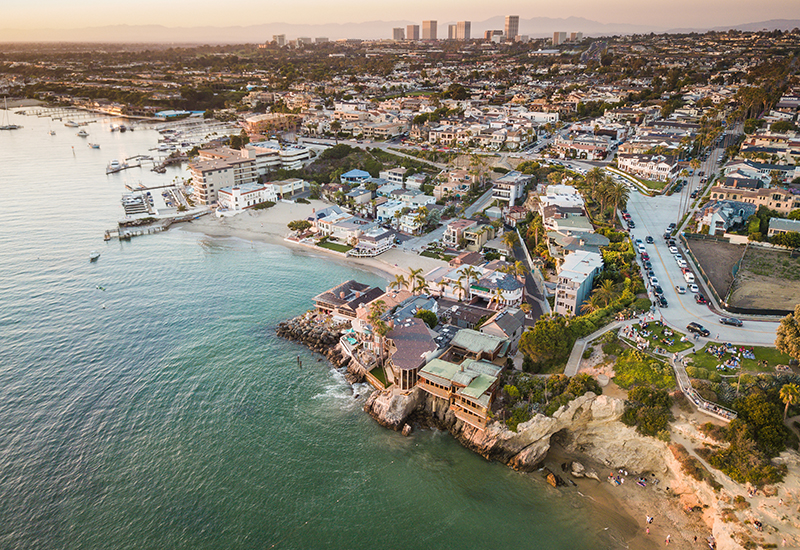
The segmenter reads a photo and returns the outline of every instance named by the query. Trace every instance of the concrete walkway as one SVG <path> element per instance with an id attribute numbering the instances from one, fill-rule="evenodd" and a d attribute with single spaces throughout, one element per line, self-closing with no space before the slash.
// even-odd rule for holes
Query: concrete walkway
<path id="1" fill-rule="evenodd" d="M 640 320 L 638 318 L 624 321 L 616 321 L 606 326 L 583 338 L 578 339 L 575 343 L 565 368 L 564 374 L 571 377 L 577 374 L 585 347 L 590 342 L 610 331 L 618 328 L 630 326 L 634 324 L 638 324 Z"/>

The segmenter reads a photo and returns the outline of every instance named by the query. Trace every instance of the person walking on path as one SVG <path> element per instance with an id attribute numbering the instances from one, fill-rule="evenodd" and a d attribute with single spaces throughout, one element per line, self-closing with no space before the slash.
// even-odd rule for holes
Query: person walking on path
<path id="1" fill-rule="evenodd" d="M 669 545 L 671 539 L 671 535 L 669 533 L 666 538 L 666 545 Z"/>

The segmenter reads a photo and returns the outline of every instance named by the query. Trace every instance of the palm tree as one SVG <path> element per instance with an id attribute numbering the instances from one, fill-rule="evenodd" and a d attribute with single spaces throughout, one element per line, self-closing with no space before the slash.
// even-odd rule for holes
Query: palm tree
<path id="1" fill-rule="evenodd" d="M 463 298 L 467 291 L 462 282 L 459 278 L 453 285 L 459 298 L 459 303 Z"/>
<path id="2" fill-rule="evenodd" d="M 530 304 L 526 302 L 522 302 L 519 307 L 527 316 L 531 312 L 531 308 Z"/>
<path id="3" fill-rule="evenodd" d="M 499 311 L 500 307 L 500 303 L 503 298 L 502 290 L 500 287 L 496 287 L 494 294 L 494 296 L 490 299 L 489 304 L 490 307 L 492 301 L 496 301 L 497 308 Z"/>
<path id="4" fill-rule="evenodd" d="M 397 274 L 394 281 L 389 284 L 389 288 L 395 288 L 400 289 L 407 286 L 407 282 L 405 277 L 401 274 Z"/>
<path id="5" fill-rule="evenodd" d="M 513 253 L 513 248 L 517 245 L 519 241 L 519 237 L 515 231 L 508 231 L 503 234 L 502 241 L 508 248 L 510 253 Z"/>
<path id="6" fill-rule="evenodd" d="M 479 278 L 480 274 L 474 267 L 470 265 L 461 272 L 463 274 L 459 277 L 459 281 L 466 277 L 468 285 L 472 285 L 473 279 L 477 281 Z"/>
<path id="7" fill-rule="evenodd" d="M 537 215 L 531 222 L 528 227 L 527 233 L 529 238 L 533 236 L 536 248 L 538 248 L 540 236 L 544 234 L 545 230 L 542 221 L 541 216 Z"/>
<path id="8" fill-rule="evenodd" d="M 602 281 L 601 285 L 592 291 L 592 297 L 597 296 L 597 300 L 599 304 L 603 304 L 602 307 L 607 307 L 617 296 L 617 290 L 615 287 L 614 282 L 607 278 L 606 280 Z"/>
<path id="9" fill-rule="evenodd" d="M 413 289 L 414 294 L 426 292 L 430 292 L 430 288 L 423 275 L 418 275 L 415 281 Z"/>
<path id="10" fill-rule="evenodd" d="M 600 309 L 601 309 L 597 299 L 597 295 L 592 295 L 581 307 L 581 313 L 591 313 Z"/>
<path id="11" fill-rule="evenodd" d="M 417 278 L 420 276 L 423 270 L 421 267 L 416 269 L 409 267 L 409 276 L 406 282 L 409 290 L 413 293 Z"/>
<path id="12" fill-rule="evenodd" d="M 787 417 L 789 406 L 798 404 L 800 401 L 800 387 L 795 383 L 784 384 L 779 393 L 780 399 L 785 403 L 784 420 L 785 421 Z"/>
<path id="13" fill-rule="evenodd" d="M 614 182 L 608 191 L 609 198 L 614 204 L 614 211 L 615 213 L 620 206 L 624 208 L 627 204 L 629 197 L 629 189 L 624 183 L 618 182 Z"/>
<path id="14" fill-rule="evenodd" d="M 373 329 L 373 333 L 377 336 L 376 340 L 377 344 L 376 361 L 379 366 L 383 367 L 383 346 L 385 337 L 389 330 L 389 325 L 381 319 L 382 315 L 387 311 L 387 306 L 383 300 L 378 300 L 370 305 L 369 319 Z"/>
<path id="15" fill-rule="evenodd" d="M 598 184 L 603 178 L 603 172 L 599 167 L 595 167 L 586 174 L 584 180 L 589 189 L 589 196 L 594 197 L 595 188 Z"/>

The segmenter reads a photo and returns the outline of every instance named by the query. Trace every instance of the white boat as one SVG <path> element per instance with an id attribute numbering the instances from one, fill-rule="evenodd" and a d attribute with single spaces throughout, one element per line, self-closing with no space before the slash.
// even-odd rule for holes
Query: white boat
<path id="1" fill-rule="evenodd" d="M 80 124 L 71 120 L 69 120 L 64 123 L 64 125 L 67 127 L 71 127 L 73 128 L 80 127 Z"/>
<path id="2" fill-rule="evenodd" d="M 100 253 L 96 251 L 91 251 L 89 256 L 90 262 L 94 262 L 100 257 Z"/>
<path id="3" fill-rule="evenodd" d="M 123 162 L 119 162 L 119 161 L 115 159 L 110 162 L 107 167 L 106 172 L 108 174 L 115 173 L 126 169 L 130 167 L 127 163 Z"/>
<path id="4" fill-rule="evenodd" d="M 88 137 L 88 132 L 85 132 L 87 131 L 83 129 L 76 133 L 76 135 L 79 137 Z"/>
<path id="5" fill-rule="evenodd" d="M 52 130 L 48 133 L 52 136 L 55 136 L 56 134 L 57 133 L 53 130 Z"/>
<path id="6" fill-rule="evenodd" d="M 94 149 L 99 149 L 100 147 L 100 145 L 95 143 L 89 143 L 89 146 Z"/>
<path id="7" fill-rule="evenodd" d="M 9 123 L 8 118 L 7 96 L 4 99 L 4 108 L 3 123 L 0 127 L 0 130 L 14 130 L 22 128 L 22 126 L 14 124 Z"/>

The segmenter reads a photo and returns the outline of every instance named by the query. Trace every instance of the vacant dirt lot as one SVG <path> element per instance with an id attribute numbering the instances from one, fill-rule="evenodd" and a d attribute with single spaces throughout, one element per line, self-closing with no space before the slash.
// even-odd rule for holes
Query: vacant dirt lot
<path id="1" fill-rule="evenodd" d="M 788 252 L 771 249 L 748 247 L 741 267 L 737 275 L 732 295 L 729 303 L 735 307 L 771 309 L 791 311 L 800 301 L 800 257 L 791 258 Z"/>
<path id="2" fill-rule="evenodd" d="M 724 299 L 733 280 L 732 269 L 742 256 L 744 249 L 743 245 L 738 245 L 710 240 L 698 240 L 688 239 L 687 242 L 692 253 L 708 277 L 718 296 Z"/>

